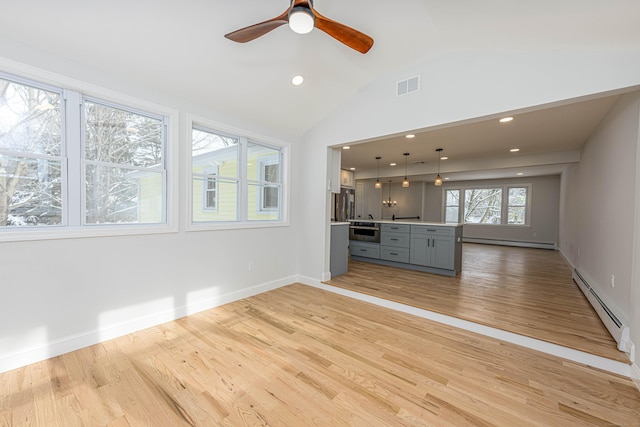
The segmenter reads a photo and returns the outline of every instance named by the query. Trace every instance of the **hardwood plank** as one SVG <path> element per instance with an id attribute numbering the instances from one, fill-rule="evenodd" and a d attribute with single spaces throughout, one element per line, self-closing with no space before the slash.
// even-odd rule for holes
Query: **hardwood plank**
<path id="1" fill-rule="evenodd" d="M 348 273 L 332 278 L 327 284 L 485 325 L 590 353 L 626 363 L 630 363 L 628 356 L 617 349 L 615 342 L 589 303 L 571 277 L 571 270 L 557 251 L 548 250 L 464 243 L 462 273 L 456 277 L 448 277 L 384 266 L 358 261 L 350 261 Z"/>
<path id="2" fill-rule="evenodd" d="M 629 379 L 501 341 L 295 283 L 285 287 L 19 369 L 0 375 L 0 420 L 7 426 L 45 425 L 50 426 L 179 426 L 183 425 L 360 426 L 555 426 L 630 425 L 640 423 L 640 394 Z"/>

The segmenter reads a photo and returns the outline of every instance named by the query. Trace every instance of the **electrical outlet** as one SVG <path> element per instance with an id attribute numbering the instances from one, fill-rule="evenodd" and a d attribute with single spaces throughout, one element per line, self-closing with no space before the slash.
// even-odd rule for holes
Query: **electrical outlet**
<path id="1" fill-rule="evenodd" d="M 612 289 L 615 285 L 615 277 L 612 273 L 612 275 L 610 275 L 610 282 Z"/>
<path id="2" fill-rule="evenodd" d="M 255 265 L 254 266 L 254 261 L 249 261 L 248 268 L 249 271 L 254 271 Z"/>

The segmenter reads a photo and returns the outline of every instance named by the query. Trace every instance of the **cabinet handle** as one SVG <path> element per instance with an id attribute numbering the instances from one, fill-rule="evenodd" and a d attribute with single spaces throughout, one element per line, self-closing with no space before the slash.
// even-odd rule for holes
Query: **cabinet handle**
<path id="1" fill-rule="evenodd" d="M 367 249 L 362 249 L 361 247 L 360 251 L 363 252 L 367 252 Z"/>
<path id="2" fill-rule="evenodd" d="M 430 240 L 432 239 L 427 239 L 428 247 L 430 247 Z"/>
<path id="3" fill-rule="evenodd" d="M 398 256 L 398 253 L 390 252 L 390 255 L 397 256 Z"/>
<path id="4" fill-rule="evenodd" d="M 391 241 L 398 241 L 398 239 L 396 238 L 390 238 Z"/>

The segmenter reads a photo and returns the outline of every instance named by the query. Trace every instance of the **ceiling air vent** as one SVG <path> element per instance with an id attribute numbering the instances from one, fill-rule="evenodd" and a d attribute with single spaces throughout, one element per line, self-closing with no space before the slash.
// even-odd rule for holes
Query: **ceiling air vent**
<path id="1" fill-rule="evenodd" d="M 396 88 L 396 95 L 399 96 L 405 95 L 414 92 L 418 91 L 420 88 L 420 80 L 419 76 L 415 76 L 406 80 L 398 81 Z"/>

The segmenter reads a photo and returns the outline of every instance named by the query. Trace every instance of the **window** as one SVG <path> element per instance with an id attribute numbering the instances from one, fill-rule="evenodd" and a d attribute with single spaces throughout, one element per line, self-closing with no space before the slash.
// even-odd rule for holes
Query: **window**
<path id="1" fill-rule="evenodd" d="M 526 214 L 528 187 L 510 187 L 508 190 L 508 201 L 507 212 L 508 224 L 526 224 Z"/>
<path id="2" fill-rule="evenodd" d="M 239 138 L 226 135 L 201 128 L 192 128 L 192 193 L 193 197 L 192 222 L 233 221 L 238 221 L 239 151 Z M 204 204 L 200 200 L 199 193 L 205 195 Z"/>
<path id="3" fill-rule="evenodd" d="M 529 225 L 530 184 L 515 186 L 502 186 L 477 188 L 473 187 L 446 189 L 444 195 L 443 215 L 446 223 L 455 223 L 460 222 L 460 216 L 462 212 L 462 221 L 466 224 Z"/>
<path id="4" fill-rule="evenodd" d="M 217 196 L 218 194 L 217 190 L 218 186 L 218 168 L 216 167 L 205 170 L 205 174 L 203 185 L 203 209 L 206 210 L 217 211 L 218 200 Z"/>
<path id="5" fill-rule="evenodd" d="M 275 220 L 279 219 L 279 205 L 281 184 L 280 177 L 280 165 L 281 149 L 250 142 L 248 145 L 248 152 L 247 167 L 249 190 L 249 220 Z M 255 199 L 255 208 L 251 205 Z"/>
<path id="6" fill-rule="evenodd" d="M 65 163 L 64 155 L 65 151 L 63 136 L 63 112 L 61 104 L 61 90 L 14 81 L 0 78 L 0 227 L 21 227 L 58 226 L 63 225 L 65 192 L 63 170 Z"/>
<path id="7" fill-rule="evenodd" d="M 166 179 L 167 117 L 85 96 L 79 92 L 45 85 L 17 77 L 0 74 L 0 232 L 39 229 L 49 229 L 47 233 L 29 233 L 28 240 L 44 236 L 65 237 L 102 234 L 94 226 L 167 224 L 167 184 Z M 26 234 L 11 233 L 10 239 L 23 239 Z M 128 234 L 124 227 L 118 232 Z M 52 234 L 55 229 L 64 231 Z"/>
<path id="8" fill-rule="evenodd" d="M 84 157 L 85 177 L 85 224 L 95 224 L 160 223 L 164 222 L 164 124 L 162 117 L 154 117 L 85 98 L 83 103 L 85 119 Z"/>
<path id="9" fill-rule="evenodd" d="M 464 223 L 497 224 L 501 224 L 502 198 L 502 188 L 490 188 L 488 189 L 466 189 L 464 193 L 465 194 L 464 203 Z"/>
<path id="10" fill-rule="evenodd" d="M 450 223 L 459 223 L 460 221 L 459 213 L 460 209 L 460 190 L 454 189 L 456 190 L 445 190 L 445 222 Z"/>
<path id="11" fill-rule="evenodd" d="M 191 157 L 191 193 L 192 197 L 191 224 L 202 226 L 209 224 L 244 224 L 261 222 L 270 223 L 281 221 L 283 217 L 283 161 L 285 151 L 283 147 L 275 144 L 252 141 L 245 137 L 226 134 L 192 122 L 191 133 L 192 144 Z"/>

